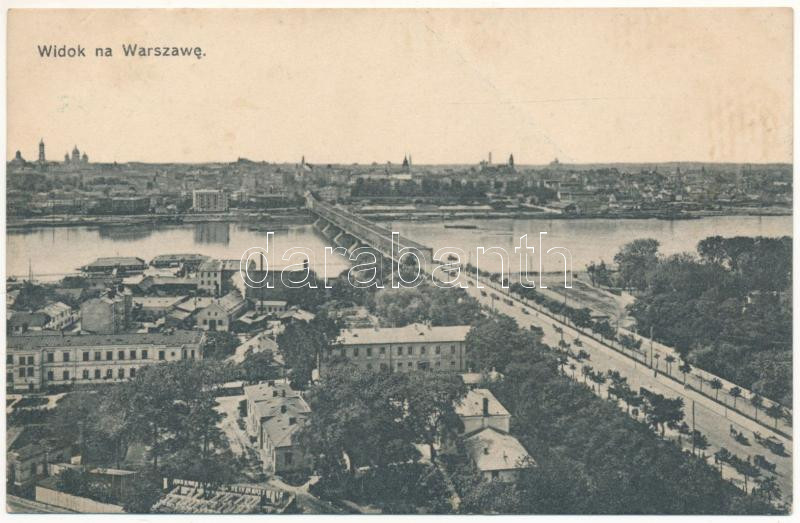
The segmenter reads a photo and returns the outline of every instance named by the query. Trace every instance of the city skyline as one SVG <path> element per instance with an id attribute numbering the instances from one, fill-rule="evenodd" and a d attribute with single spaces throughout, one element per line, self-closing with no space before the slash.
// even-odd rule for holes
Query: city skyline
<path id="1" fill-rule="evenodd" d="M 144 161 L 133 159 L 124 162 L 108 161 L 92 161 L 91 163 L 107 164 L 112 163 L 127 163 L 192 165 L 233 163 L 240 159 L 246 160 L 256 163 L 264 162 L 268 164 L 281 165 L 299 165 L 303 163 L 322 166 L 327 165 L 345 166 L 350 165 L 368 166 L 373 165 L 384 166 L 389 164 L 399 166 L 403 165 L 403 160 L 399 161 L 395 159 L 377 160 L 362 162 L 343 162 L 310 161 L 301 155 L 301 161 L 279 161 L 262 158 L 248 158 L 241 156 L 236 158 L 201 161 Z M 687 164 L 720 165 L 792 165 L 794 162 L 738 162 L 686 160 L 682 159 L 658 161 L 633 161 L 629 162 L 621 161 L 597 162 L 590 161 L 584 162 L 563 162 L 557 157 L 548 162 L 536 163 L 527 163 L 518 161 L 512 151 L 508 156 L 514 156 L 514 167 L 546 167 L 553 164 L 586 166 L 595 165 L 615 165 L 619 166 L 632 165 L 666 165 L 670 164 L 683 165 Z M 461 161 L 442 163 L 426 163 L 414 161 L 413 165 L 421 167 L 436 166 L 460 166 L 479 165 L 491 159 L 488 163 L 492 165 L 503 165 L 508 164 L 508 157 L 495 158 L 492 151 L 488 151 L 483 157 L 471 162 L 467 161 Z M 47 142 L 44 138 L 40 138 L 40 142 L 37 146 L 36 154 L 26 154 L 25 149 L 17 149 L 7 157 L 7 161 L 11 161 L 18 152 L 26 162 L 33 164 L 38 163 L 33 157 L 41 158 L 38 153 L 42 141 L 46 147 Z M 45 162 L 50 163 L 66 163 L 66 158 L 45 156 Z M 75 149 L 80 149 L 76 144 L 67 152 L 67 157 L 71 155 L 70 150 L 74 153 Z M 412 157 L 407 153 L 403 159 Z M 86 151 L 78 151 L 85 156 Z M 70 158 L 70 162 L 75 162 L 75 158 Z M 87 157 L 84 163 L 90 163 Z"/>
<path id="2" fill-rule="evenodd" d="M 100 9 L 87 18 L 68 12 L 12 10 L 9 15 L 9 100 L 8 160 L 18 148 L 27 159 L 35 158 L 24 145 L 51 135 L 48 151 L 70 151 L 75 143 L 89 144 L 93 162 L 197 163 L 234 161 L 237 157 L 293 164 L 304 154 L 312 163 L 382 163 L 412 152 L 417 165 L 478 163 L 491 150 L 500 158 L 513 152 L 518 165 L 541 165 L 558 158 L 564 163 L 658 163 L 679 161 L 709 163 L 792 163 L 792 124 L 791 10 L 620 10 L 368 11 L 331 12 L 314 10 L 181 12 L 128 11 L 121 17 Z M 120 46 L 127 43 L 205 46 L 204 58 L 125 58 Z M 86 59 L 40 58 L 36 44 L 82 44 L 90 53 Z M 96 58 L 92 50 L 103 45 L 114 49 L 113 58 Z M 250 36 L 246 42 L 225 37 L 232 27 Z M 48 114 L 47 124 L 31 115 Z"/>

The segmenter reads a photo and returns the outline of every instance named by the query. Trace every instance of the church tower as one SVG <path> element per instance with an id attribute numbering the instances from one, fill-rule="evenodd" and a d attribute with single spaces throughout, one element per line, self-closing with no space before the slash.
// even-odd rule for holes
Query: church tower
<path id="1" fill-rule="evenodd" d="M 39 143 L 38 150 L 38 162 L 41 164 L 45 163 L 46 159 L 45 152 L 45 145 L 42 138 Z"/>

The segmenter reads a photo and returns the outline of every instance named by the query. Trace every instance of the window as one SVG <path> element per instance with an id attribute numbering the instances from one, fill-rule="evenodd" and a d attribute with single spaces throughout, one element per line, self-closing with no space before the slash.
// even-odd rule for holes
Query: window
<path id="1" fill-rule="evenodd" d="M 67 370 L 63 371 L 63 379 L 64 381 L 68 381 L 70 379 L 70 375 L 69 371 L 65 371 Z"/>
<path id="2" fill-rule="evenodd" d="M 451 354 L 455 354 L 456 350 L 456 346 L 455 345 L 451 345 Z"/>
<path id="3" fill-rule="evenodd" d="M 124 350 L 119 350 L 118 353 L 118 360 L 124 360 L 125 358 L 125 354 Z"/>
<path id="4" fill-rule="evenodd" d="M 82 377 L 84 380 L 88 380 L 90 376 L 89 371 L 87 370 L 83 370 L 82 373 Z"/>
<path id="5" fill-rule="evenodd" d="M 420 349 L 420 353 L 421 355 L 425 355 L 426 353 L 426 347 L 424 346 L 423 345 Z"/>
<path id="6" fill-rule="evenodd" d="M 27 376 L 32 377 L 34 376 L 34 368 L 32 367 L 28 367 L 27 370 Z"/>
<path id="7" fill-rule="evenodd" d="M 207 325 L 208 324 L 207 319 L 204 319 L 203 321 L 203 325 Z"/>
<path id="8" fill-rule="evenodd" d="M 20 356 L 19 359 L 19 364 L 21 365 L 25 365 L 26 363 L 26 357 L 24 356 Z"/>
<path id="9" fill-rule="evenodd" d="M 84 351 L 82 355 L 83 362 L 84 361 L 89 361 L 90 359 L 90 354 L 88 351 Z"/>
<path id="10" fill-rule="evenodd" d="M 30 365 L 34 365 L 34 357 L 32 356 L 28 356 L 27 359 L 27 364 Z"/>
<path id="11" fill-rule="evenodd" d="M 71 361 L 70 360 L 70 353 L 68 352 L 63 352 L 62 355 L 62 361 L 67 362 Z"/>
<path id="12" fill-rule="evenodd" d="M 9 355 L 8 354 L 6 360 L 7 364 L 13 364 L 13 356 Z"/>
<path id="13" fill-rule="evenodd" d="M 195 350 L 193 350 L 195 349 L 191 350 L 191 359 L 195 359 Z"/>
<path id="14" fill-rule="evenodd" d="M 372 347 L 367 347 L 366 351 L 367 353 L 367 357 L 371 357 L 372 355 Z"/>
<path id="15" fill-rule="evenodd" d="M 386 351 L 386 347 L 381 347 L 380 349 L 380 353 L 381 355 L 385 355 Z"/>
<path id="16" fill-rule="evenodd" d="M 130 371 L 130 377 L 133 378 L 136 376 L 136 370 L 135 368 L 131 368 Z"/>
<path id="17" fill-rule="evenodd" d="M 387 364 L 383 363 L 380 363 L 380 369 L 381 371 L 385 371 L 389 369 L 388 368 Z"/>
<path id="18" fill-rule="evenodd" d="M 145 348 L 141 353 L 141 358 L 144 359 L 148 359 L 148 352 Z"/>
<path id="19" fill-rule="evenodd" d="M 47 380 L 49 381 L 53 381 L 54 379 L 54 375 L 53 371 L 48 371 L 47 374 Z"/>
<path id="20" fill-rule="evenodd" d="M 100 379 L 101 377 L 101 373 L 100 369 L 95 369 L 94 374 L 94 378 L 96 379 Z"/>
<path id="21" fill-rule="evenodd" d="M 499 471 L 495 470 L 493 471 L 491 471 L 491 478 L 494 480 L 499 478 Z"/>
<path id="22" fill-rule="evenodd" d="M 454 367 L 456 363 L 455 361 L 451 361 L 450 364 L 451 367 Z"/>
<path id="23" fill-rule="evenodd" d="M 286 465 L 291 465 L 293 462 L 293 455 L 291 452 L 287 452 L 285 455 L 285 461 Z"/>
<path id="24" fill-rule="evenodd" d="M 13 372 L 7 372 L 7 383 L 13 383 Z"/>
<path id="25" fill-rule="evenodd" d="M 407 350 L 407 354 L 409 355 L 413 355 L 413 348 L 412 346 L 408 346 Z"/>
<path id="26" fill-rule="evenodd" d="M 161 350 L 160 350 L 158 354 L 158 359 L 161 360 L 165 360 L 165 351 Z"/>
<path id="27" fill-rule="evenodd" d="M 440 367 L 441 365 L 441 361 L 436 361 L 435 365 L 436 367 Z"/>
<path id="28" fill-rule="evenodd" d="M 109 379 L 113 377 L 113 373 L 112 369 L 107 369 L 106 372 L 106 378 L 110 378 Z"/>
<path id="29" fill-rule="evenodd" d="M 441 346 L 438 346 L 438 344 L 435 348 L 435 353 L 436 355 L 440 355 L 441 353 Z"/>
<path id="30" fill-rule="evenodd" d="M 19 370 L 19 377 L 25 377 L 26 373 L 25 372 L 26 369 L 21 367 Z"/>
<path id="31" fill-rule="evenodd" d="M 357 347 L 353 349 L 353 355 L 354 357 L 358 357 L 359 355 L 359 348 Z"/>
<path id="32" fill-rule="evenodd" d="M 101 353 L 100 351 L 96 351 L 94 354 L 94 357 L 95 361 L 100 361 L 101 359 Z"/>
<path id="33" fill-rule="evenodd" d="M 136 359 L 136 350 L 133 350 L 133 349 L 129 351 L 129 359 L 134 360 Z"/>
<path id="34" fill-rule="evenodd" d="M 50 352 L 48 352 L 47 355 L 47 362 L 50 363 L 54 362 L 54 353 Z"/>
<path id="35" fill-rule="evenodd" d="M 113 351 L 106 351 L 106 359 L 107 361 L 111 361 L 113 358 Z"/>
<path id="36" fill-rule="evenodd" d="M 123 379 L 125 376 L 125 370 L 124 368 L 120 368 L 119 370 L 118 368 L 118 378 Z"/>
<path id="37" fill-rule="evenodd" d="M 397 347 L 397 355 L 400 356 L 402 355 L 402 347 Z"/>
<path id="38" fill-rule="evenodd" d="M 407 364 L 408 369 L 409 368 L 412 368 L 413 367 L 413 363 L 409 361 Z"/>

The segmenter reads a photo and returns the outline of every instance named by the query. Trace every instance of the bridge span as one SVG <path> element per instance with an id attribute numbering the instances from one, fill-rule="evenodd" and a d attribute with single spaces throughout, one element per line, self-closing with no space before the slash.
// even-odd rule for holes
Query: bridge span
<path id="1" fill-rule="evenodd" d="M 423 257 L 427 267 L 431 267 L 433 260 L 433 252 L 431 248 L 399 235 L 395 239 L 394 250 L 392 244 L 393 240 L 391 230 L 343 209 L 318 200 L 308 191 L 305 195 L 307 209 L 316 217 L 315 224 L 327 238 L 331 239 L 339 246 L 342 239 L 348 236 L 355 240 L 349 245 L 344 245 L 349 251 L 362 246 L 366 246 L 376 251 L 386 258 L 396 262 L 405 249 L 415 251 Z"/>

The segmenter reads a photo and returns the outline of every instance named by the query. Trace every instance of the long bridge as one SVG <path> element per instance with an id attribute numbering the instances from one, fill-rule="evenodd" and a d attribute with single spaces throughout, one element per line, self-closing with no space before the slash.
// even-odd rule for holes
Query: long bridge
<path id="1" fill-rule="evenodd" d="M 352 242 L 344 247 L 351 251 L 359 247 L 365 246 L 379 253 L 384 257 L 397 262 L 400 255 L 408 249 L 415 251 L 423 257 L 426 266 L 430 267 L 433 256 L 433 249 L 400 235 L 395 236 L 393 249 L 393 239 L 391 230 L 361 217 L 341 208 L 328 204 L 317 199 L 308 191 L 305 195 L 307 209 L 316 217 L 314 224 L 324 235 L 338 245 L 347 237 L 351 238 Z"/>

